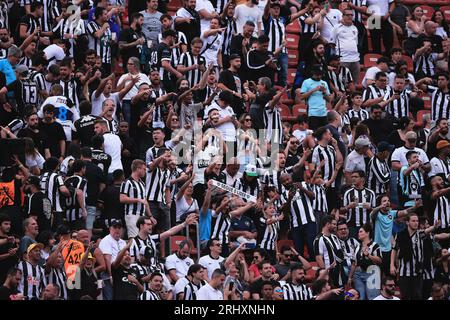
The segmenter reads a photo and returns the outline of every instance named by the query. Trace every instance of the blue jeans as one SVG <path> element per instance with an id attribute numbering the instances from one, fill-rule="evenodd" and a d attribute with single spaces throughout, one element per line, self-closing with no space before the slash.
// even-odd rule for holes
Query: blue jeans
<path id="1" fill-rule="evenodd" d="M 355 272 L 353 280 L 355 289 L 359 292 L 361 300 L 372 300 L 380 294 L 379 283 L 380 285 L 380 279 L 372 279 L 374 273 L 363 272 L 359 267 Z"/>
<path id="2" fill-rule="evenodd" d="M 86 206 L 87 216 L 86 223 L 86 227 L 88 230 L 92 230 L 93 229 L 93 225 L 96 217 L 96 207 L 94 206 Z"/>
<path id="3" fill-rule="evenodd" d="M 106 274 L 102 274 L 103 282 L 102 294 L 103 300 L 113 300 L 113 287 L 110 280 L 108 275 Z"/>
<path id="4" fill-rule="evenodd" d="M 286 84 L 288 68 L 288 57 L 287 53 L 281 53 L 278 57 L 278 64 L 279 62 L 280 69 L 278 72 L 277 81 L 277 85 L 284 87 Z"/>
<path id="5" fill-rule="evenodd" d="M 292 228 L 291 233 L 292 231 L 292 236 L 296 249 L 300 255 L 304 256 L 304 252 L 305 240 L 309 255 L 309 261 L 314 261 L 315 259 L 313 244 L 315 238 L 317 233 L 317 228 L 315 222 L 311 222 L 301 226 Z"/>
<path id="6" fill-rule="evenodd" d="M 122 113 L 125 121 L 130 124 L 131 118 L 131 101 L 129 100 L 123 100 L 122 103 Z"/>

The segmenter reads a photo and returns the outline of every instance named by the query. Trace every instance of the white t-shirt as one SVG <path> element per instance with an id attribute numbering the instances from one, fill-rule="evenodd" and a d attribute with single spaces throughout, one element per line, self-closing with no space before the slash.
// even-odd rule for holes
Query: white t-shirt
<path id="1" fill-rule="evenodd" d="M 101 94 L 97 99 L 95 96 L 95 92 L 97 91 L 93 91 L 91 99 L 92 103 L 92 110 L 91 114 L 95 116 L 100 116 L 102 113 L 102 105 L 105 100 L 110 99 L 114 101 L 115 103 L 116 109 L 120 102 L 119 97 L 119 92 L 111 93 L 109 97 L 105 97 L 105 96 L 102 92 Z M 115 120 L 117 120 L 115 112 L 115 110 L 113 116 Z"/>
<path id="2" fill-rule="evenodd" d="M 198 12 L 203 9 L 210 13 L 215 12 L 214 6 L 212 4 L 209 0 L 197 0 L 195 10 Z M 210 20 L 208 19 L 204 19 L 202 18 L 200 22 L 201 26 L 201 33 L 202 35 L 204 31 L 210 29 Z"/>
<path id="3" fill-rule="evenodd" d="M 140 79 L 123 98 L 123 100 L 131 100 L 134 96 L 138 94 L 139 86 L 143 83 L 151 84 L 150 80 L 147 75 L 143 74 L 144 73 L 139 73 Z M 123 74 L 119 79 L 118 83 L 116 84 L 119 86 L 129 74 L 128 72 L 127 74 Z M 125 82 L 125 87 L 130 81 L 132 80 L 129 80 Z"/>
<path id="4" fill-rule="evenodd" d="M 301 144 L 307 136 L 313 133 L 313 131 L 308 129 L 303 131 L 296 129 L 295 131 L 294 129 L 293 135 L 298 139 Z"/>
<path id="5" fill-rule="evenodd" d="M 384 300 L 388 301 L 395 300 L 401 300 L 397 297 L 393 296 L 392 299 L 388 299 L 383 296 L 380 293 L 380 295 L 374 298 L 373 300 Z"/>
<path id="6" fill-rule="evenodd" d="M 434 157 L 430 160 L 431 168 L 431 172 L 428 174 L 430 178 L 431 177 L 434 176 L 438 174 L 444 174 L 445 176 L 445 166 L 449 167 L 450 161 L 448 157 L 447 160 L 448 161 L 441 161 L 438 157 Z"/>
<path id="7" fill-rule="evenodd" d="M 235 7 L 235 11 L 234 16 L 236 20 L 237 33 L 242 33 L 244 25 L 248 21 L 252 21 L 255 25 L 254 36 L 257 36 L 260 30 L 258 28 L 258 23 L 262 23 L 262 14 L 260 10 L 255 6 L 249 7 L 245 4 L 240 4 Z"/>
<path id="8" fill-rule="evenodd" d="M 362 81 L 362 85 L 363 87 L 367 87 L 367 79 L 374 80 L 375 80 L 375 77 L 378 72 L 381 72 L 381 69 L 376 66 L 372 66 L 374 67 L 371 67 L 367 70 L 365 75 Z"/>
<path id="9" fill-rule="evenodd" d="M 346 173 L 347 172 L 353 172 L 359 170 L 366 172 L 366 166 L 364 158 L 364 156 L 360 154 L 355 151 L 352 151 L 347 157 L 345 168 Z"/>
<path id="10" fill-rule="evenodd" d="M 216 269 L 220 269 L 221 267 L 220 268 L 221 263 L 226 259 L 222 257 L 220 255 L 218 259 L 216 259 L 212 258 L 211 255 L 207 255 L 202 257 L 198 260 L 199 265 L 200 264 L 207 269 L 208 273 L 208 277 L 210 280 L 213 273 Z"/>
<path id="11" fill-rule="evenodd" d="M 334 40 L 332 36 L 333 29 L 339 24 L 342 19 L 342 13 L 340 10 L 334 9 L 330 9 L 330 10 L 324 18 L 324 22 L 323 27 L 321 33 L 322 37 L 328 42 L 334 43 Z"/>
<path id="12" fill-rule="evenodd" d="M 223 293 L 219 290 L 215 289 L 208 284 L 206 284 L 200 288 L 197 292 L 196 294 L 197 300 L 223 300 Z"/>
<path id="13" fill-rule="evenodd" d="M 185 277 L 181 277 L 183 278 L 179 278 L 175 284 L 174 287 L 173 292 L 174 290 L 174 297 L 176 300 L 177 295 L 180 293 L 184 292 L 184 290 L 186 286 L 189 282 L 189 280 Z"/>
<path id="14" fill-rule="evenodd" d="M 406 154 L 408 151 L 412 151 L 411 149 L 407 149 L 407 148 L 403 146 L 394 150 L 391 157 L 391 162 L 394 161 L 399 161 L 402 166 L 407 166 L 408 162 L 406 158 Z M 424 164 L 425 164 L 429 163 L 429 159 L 427 155 L 424 150 L 417 147 L 413 150 L 417 152 L 419 156 L 419 160 Z"/>
<path id="15" fill-rule="evenodd" d="M 360 60 L 360 56 L 358 50 L 357 43 L 358 45 L 358 29 L 354 25 L 348 26 L 342 24 L 338 24 L 337 26 L 333 28 L 332 35 L 332 39 L 336 46 L 336 51 L 341 57 L 341 62 L 356 62 Z"/>
<path id="16" fill-rule="evenodd" d="M 217 127 L 217 129 L 222 135 L 224 141 L 236 141 L 236 129 L 233 123 L 231 122 L 226 122 Z M 229 106 L 225 108 L 220 108 L 219 111 L 220 119 L 222 119 L 229 116 L 235 116 L 235 114 L 231 106 Z"/>
<path id="17" fill-rule="evenodd" d="M 119 252 L 126 246 L 126 242 L 120 238 L 117 242 L 111 235 L 108 235 L 102 239 L 99 245 L 99 249 L 101 250 L 103 254 L 107 254 L 111 255 L 111 263 L 113 263 L 116 259 Z"/>
<path id="18" fill-rule="evenodd" d="M 189 257 L 188 257 L 184 259 L 179 258 L 176 253 L 174 253 L 166 258 L 165 266 L 167 271 L 171 271 L 169 270 L 174 269 L 176 270 L 176 274 L 179 278 L 184 277 L 187 275 L 190 266 L 194 264 L 194 261 Z"/>
<path id="19" fill-rule="evenodd" d="M 209 66 L 210 63 L 213 63 L 213 66 L 218 66 L 218 58 L 219 50 L 221 49 L 223 41 L 223 38 L 221 34 L 217 34 L 209 36 L 210 37 L 205 38 L 202 31 L 202 35 L 201 38 L 203 41 L 203 46 L 201 52 L 203 52 L 202 56 L 204 56 L 206 61 L 206 65 Z M 206 50 L 204 49 L 208 46 L 210 46 Z M 210 28 L 205 29 L 209 31 Z"/>
<path id="20" fill-rule="evenodd" d="M 193 182 L 193 185 L 200 184 L 205 184 L 204 172 L 211 162 L 213 158 L 219 154 L 219 150 L 215 147 L 208 146 L 204 149 L 194 154 L 193 170 L 195 174 Z"/>
<path id="21" fill-rule="evenodd" d="M 367 0 L 368 12 L 370 12 L 374 14 L 379 16 L 383 16 L 387 14 L 389 11 L 389 5 L 395 0 Z"/>
<path id="22" fill-rule="evenodd" d="M 43 50 L 47 59 L 49 62 L 48 66 L 50 66 L 62 60 L 66 55 L 63 49 L 59 46 L 55 44 L 52 44 L 47 47 Z"/>
<path id="23" fill-rule="evenodd" d="M 103 135 L 104 141 L 104 152 L 110 155 L 112 159 L 111 164 L 109 168 L 108 173 L 112 173 L 116 170 L 119 169 L 123 170 L 121 159 L 122 144 L 120 138 L 116 135 L 112 133 L 107 133 Z"/>

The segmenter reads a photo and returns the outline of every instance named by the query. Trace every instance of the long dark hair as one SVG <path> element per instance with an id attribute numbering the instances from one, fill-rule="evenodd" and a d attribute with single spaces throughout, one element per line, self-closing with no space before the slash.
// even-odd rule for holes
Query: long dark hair
<path id="1" fill-rule="evenodd" d="M 447 22 L 446 19 L 444 12 L 442 10 L 438 9 L 439 10 L 434 11 L 433 16 L 432 14 L 431 21 L 438 23 L 435 20 L 436 13 L 439 12 L 442 14 L 443 18 L 442 23 L 439 25 L 442 26 L 445 32 L 449 35 L 449 27 Z"/>

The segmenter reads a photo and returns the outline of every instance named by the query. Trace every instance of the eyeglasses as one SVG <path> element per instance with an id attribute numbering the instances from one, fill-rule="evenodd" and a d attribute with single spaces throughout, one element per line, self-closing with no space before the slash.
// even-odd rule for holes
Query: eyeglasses
<path id="1" fill-rule="evenodd" d="M 299 145 L 301 143 L 298 141 L 291 141 L 291 144 Z"/>
<path id="2" fill-rule="evenodd" d="M 252 119 L 250 118 L 245 119 L 243 120 L 247 122 L 248 121 L 252 121 Z"/>

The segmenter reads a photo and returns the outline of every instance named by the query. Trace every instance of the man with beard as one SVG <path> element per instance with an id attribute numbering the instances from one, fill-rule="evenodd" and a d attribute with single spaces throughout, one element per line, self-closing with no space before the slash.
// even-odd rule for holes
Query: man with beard
<path id="1" fill-rule="evenodd" d="M 189 257 L 192 247 L 192 246 L 186 239 L 179 244 L 178 251 L 171 255 L 166 258 L 165 267 L 169 274 L 170 279 L 174 284 L 181 278 L 187 276 L 188 272 L 190 266 L 194 264 L 194 261 Z"/>
<path id="2" fill-rule="evenodd" d="M 12 267 L 16 265 L 18 258 L 17 252 L 19 248 L 16 244 L 15 237 L 10 235 L 11 225 L 11 220 L 8 216 L 4 214 L 0 214 L 0 241 L 3 241 L 4 243 L 0 245 L 0 257 L 1 261 L 0 266 L 0 283 L 2 283 L 6 280 L 8 270 Z"/>
<path id="3" fill-rule="evenodd" d="M 389 134 L 394 130 L 392 125 L 392 121 L 389 120 L 382 117 L 383 110 L 381 106 L 377 104 L 375 104 L 370 107 L 370 118 L 363 121 L 362 123 L 368 126 L 370 132 L 372 143 L 377 144 L 382 141 L 384 141 Z"/>
<path id="4" fill-rule="evenodd" d="M 219 82 L 217 86 L 220 90 L 225 91 L 231 92 L 233 95 L 233 100 L 230 104 L 237 116 L 239 118 L 243 111 L 243 97 L 244 97 L 242 88 L 243 84 L 241 79 L 239 76 L 239 70 L 241 67 L 241 57 L 237 54 L 232 54 L 229 59 L 230 67 L 226 70 L 222 71 L 219 76 Z"/>
<path id="5" fill-rule="evenodd" d="M 23 295 L 20 294 L 18 290 L 19 283 L 21 282 L 22 276 L 22 271 L 15 267 L 13 267 L 5 272 L 6 280 L 0 288 L 0 301 L 11 300 L 23 300 Z"/>
<path id="6" fill-rule="evenodd" d="M 63 161 L 65 157 L 66 143 L 66 136 L 63 127 L 60 123 L 56 121 L 55 116 L 55 109 L 54 105 L 50 104 L 46 104 L 42 109 L 43 113 L 43 118 L 39 124 L 39 129 L 46 135 L 48 139 L 48 143 L 50 151 L 52 157 L 59 158 L 60 161 Z"/>
<path id="7" fill-rule="evenodd" d="M 40 232 L 51 229 L 51 225 L 52 209 L 50 201 L 40 189 L 40 181 L 39 177 L 35 176 L 30 176 L 25 184 L 24 191 L 28 196 L 25 206 L 25 212 L 27 216 L 32 217 L 37 220 L 39 226 L 40 226 L 39 230 Z"/>
<path id="8" fill-rule="evenodd" d="M 397 297 L 393 295 L 395 295 L 395 289 L 396 285 L 395 281 L 392 277 L 388 276 L 387 276 L 382 279 L 382 287 L 381 294 L 373 299 L 374 300 L 401 300 Z"/>
<path id="9" fill-rule="evenodd" d="M 139 300 L 149 301 L 150 300 L 161 300 L 161 296 L 160 294 L 163 288 L 163 278 L 162 274 L 156 272 L 152 274 L 151 273 L 150 279 L 149 288 L 140 295 Z"/>
<path id="10" fill-rule="evenodd" d="M 142 26 L 144 22 L 144 18 L 142 13 L 133 13 L 130 19 L 131 23 L 130 28 L 122 29 L 119 39 L 119 48 L 121 52 L 122 61 L 127 61 L 131 57 L 140 57 L 143 49 L 143 46 L 147 46 L 145 34 L 142 31 Z M 126 65 L 124 65 L 125 73 L 129 71 Z"/>
<path id="11" fill-rule="evenodd" d="M 0 59 L 3 59 L 7 58 L 8 53 L 8 49 L 14 44 L 14 40 L 10 35 L 7 26 L 2 25 L 0 28 Z"/>
<path id="12" fill-rule="evenodd" d="M 39 152 L 40 154 L 46 158 L 50 157 L 50 151 L 48 146 L 47 137 L 39 128 L 38 115 L 37 113 L 31 113 L 26 116 L 27 126 L 23 129 L 18 132 L 18 138 L 23 138 L 28 137 L 32 139 L 34 143 L 35 147 Z"/>
<path id="13" fill-rule="evenodd" d="M 118 253 L 117 257 L 113 263 L 112 261 L 111 267 L 113 286 L 113 300 L 137 300 L 139 295 L 144 292 L 144 288 L 137 278 L 136 271 L 130 267 L 131 263 L 131 257 L 129 252 L 132 242 L 130 239 L 123 249 Z"/>
<path id="14" fill-rule="evenodd" d="M 290 269 L 291 277 L 291 281 L 287 282 L 283 287 L 284 293 L 284 300 L 311 300 L 313 295 L 311 289 L 305 285 L 305 271 L 303 267 L 298 265 L 293 265 Z"/>
<path id="15" fill-rule="evenodd" d="M 437 148 L 438 155 L 430 160 L 431 168 L 432 168 L 429 176 L 441 175 L 445 179 L 450 183 L 450 142 L 446 140 L 440 140 L 436 145 L 436 150 Z"/>
<path id="16" fill-rule="evenodd" d="M 431 157 L 435 157 L 439 154 L 439 150 L 437 150 L 437 143 L 442 140 L 446 141 L 450 141 L 447 137 L 449 130 L 449 119 L 445 118 L 440 118 L 436 120 L 436 125 L 435 129 L 430 135 L 428 139 L 427 148 L 427 153 L 431 159 Z"/>
<path id="17" fill-rule="evenodd" d="M 162 16 L 162 13 L 158 11 L 158 0 L 150 0 L 146 0 L 147 5 L 147 9 L 140 12 L 142 14 L 143 18 L 142 30 L 145 35 L 146 39 L 151 41 L 152 44 L 149 46 L 153 46 L 153 44 L 157 43 L 158 38 L 158 34 L 161 33 L 162 25 L 160 21 L 160 17 Z"/>
<path id="18" fill-rule="evenodd" d="M 247 80 L 248 78 L 247 72 L 249 72 L 246 63 L 242 63 L 246 61 L 247 53 L 251 49 L 252 45 L 257 39 L 257 38 L 253 36 L 255 25 L 252 21 L 248 21 L 244 24 L 242 33 L 237 34 L 232 36 L 231 43 L 231 50 L 230 48 L 231 55 L 236 54 L 241 58 L 241 65 L 239 69 L 239 73 L 241 80 Z"/>
<path id="19" fill-rule="evenodd" d="M 187 39 L 187 43 L 191 43 L 191 42 L 195 37 L 199 37 L 201 29 L 200 24 L 201 19 L 199 14 L 196 10 L 196 0 L 183 0 L 183 7 L 179 9 L 176 13 L 175 20 L 174 19 L 175 25 L 175 29 L 184 33 Z"/>

